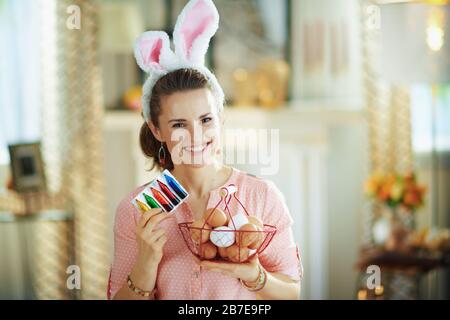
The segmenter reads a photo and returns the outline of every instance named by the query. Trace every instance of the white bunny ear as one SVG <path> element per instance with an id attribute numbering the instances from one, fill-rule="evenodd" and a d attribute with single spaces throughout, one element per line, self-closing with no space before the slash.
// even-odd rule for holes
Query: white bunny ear
<path id="1" fill-rule="evenodd" d="M 175 53 L 185 62 L 200 65 L 204 65 L 204 60 L 209 44 L 210 40 L 216 32 L 219 26 L 219 14 L 214 4 L 211 0 L 191 0 L 184 8 L 177 20 L 174 32 L 174 37 Z"/>
<path id="2" fill-rule="evenodd" d="M 170 54 L 174 55 L 170 48 L 169 36 L 165 32 L 159 31 L 150 31 L 144 33 L 136 40 L 134 48 L 135 57 L 138 64 L 142 70 L 148 73 L 151 71 L 154 72 L 165 72 L 165 63 Z"/>

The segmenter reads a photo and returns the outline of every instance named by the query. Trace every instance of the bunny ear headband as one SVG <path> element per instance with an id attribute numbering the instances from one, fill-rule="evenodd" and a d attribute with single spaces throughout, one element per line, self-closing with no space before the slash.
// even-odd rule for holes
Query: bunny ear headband
<path id="1" fill-rule="evenodd" d="M 203 74 L 209 82 L 212 92 L 216 99 L 218 111 L 223 110 L 224 98 L 224 93 L 215 76 L 208 70 L 204 64 L 205 56 L 211 39 L 217 31 L 219 24 L 219 14 L 212 0 L 190 0 L 184 8 L 177 20 L 173 36 L 175 53 L 171 50 L 169 37 L 166 32 L 158 31 L 149 31 L 142 34 L 135 42 L 135 57 L 138 65 L 144 72 L 149 73 L 149 77 L 145 82 L 143 88 L 142 105 L 144 118 L 148 123 L 150 120 L 150 99 L 153 87 L 160 78 L 169 73 L 176 70 L 185 68 L 194 69 Z"/>

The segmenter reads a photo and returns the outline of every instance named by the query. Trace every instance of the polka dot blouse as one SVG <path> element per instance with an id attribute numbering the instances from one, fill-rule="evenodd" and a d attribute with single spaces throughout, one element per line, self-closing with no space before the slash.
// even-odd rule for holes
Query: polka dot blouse
<path id="1" fill-rule="evenodd" d="M 183 203 L 176 209 L 171 217 L 160 223 L 159 227 L 165 229 L 168 239 L 163 250 L 163 257 L 159 265 L 156 284 L 157 288 L 157 299 L 182 300 L 223 300 L 256 299 L 256 295 L 243 287 L 237 279 L 215 272 L 203 269 L 195 263 L 178 227 L 178 223 L 194 221 L 194 216 L 187 203 Z M 259 260 L 262 266 L 269 272 L 285 274 L 295 280 L 302 280 L 302 265 L 298 248 L 294 241 L 292 230 L 293 221 L 286 205 L 282 194 L 272 182 L 262 179 L 233 168 L 232 173 L 225 185 L 235 184 L 238 189 L 236 196 L 246 208 L 249 214 L 259 217 L 263 222 L 277 227 L 277 232 L 267 248 L 259 256 Z M 119 203 L 116 213 L 114 228 L 114 255 L 109 280 L 107 296 L 110 300 L 124 284 L 135 263 L 138 252 L 135 230 L 141 214 L 131 203 L 132 199 L 146 187 L 142 186 L 135 190 Z M 210 191 L 207 208 L 214 207 L 220 200 L 220 188 Z M 229 207 L 232 214 L 237 214 L 244 210 L 235 201 L 231 201 Z"/>

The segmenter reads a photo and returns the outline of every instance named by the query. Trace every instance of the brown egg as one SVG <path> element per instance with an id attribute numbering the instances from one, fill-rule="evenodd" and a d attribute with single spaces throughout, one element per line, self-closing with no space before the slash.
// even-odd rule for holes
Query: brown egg
<path id="1" fill-rule="evenodd" d="M 231 261 L 236 263 L 243 262 L 248 259 L 249 255 L 249 249 L 245 247 L 241 247 L 241 248 L 236 244 L 233 245 L 227 248 L 227 253 L 228 257 Z"/>
<path id="2" fill-rule="evenodd" d="M 240 245 L 242 247 L 247 247 L 251 244 L 258 239 L 258 227 L 252 223 L 248 223 L 248 224 L 243 225 L 239 230 L 236 235 L 236 243 Z"/>
<path id="3" fill-rule="evenodd" d="M 193 241 L 198 244 L 200 241 L 200 236 L 201 238 L 201 243 L 206 243 L 209 239 L 210 233 L 212 228 L 207 224 L 204 225 L 205 221 L 203 219 L 199 220 L 198 220 L 191 224 L 190 233 Z M 193 229 L 196 228 L 202 228 L 203 226 L 203 230 L 199 229 Z"/>
<path id="4" fill-rule="evenodd" d="M 249 216 L 248 219 L 249 223 L 251 223 L 261 228 L 264 228 L 263 223 L 258 217 L 254 216 Z"/>
<path id="5" fill-rule="evenodd" d="M 226 225 L 227 219 L 228 221 L 227 216 L 225 212 L 218 208 L 214 209 L 215 208 L 210 208 L 205 211 L 205 212 L 203 217 L 212 228 L 220 227 Z"/>
<path id="6" fill-rule="evenodd" d="M 248 246 L 249 248 L 250 249 L 255 250 L 259 249 L 259 248 L 263 243 L 265 239 L 266 234 L 263 231 L 262 233 L 263 229 L 258 226 L 257 227 L 258 231 L 261 231 L 255 234 L 257 234 L 257 238 Z"/>
<path id="7" fill-rule="evenodd" d="M 210 242 L 206 242 L 201 245 L 200 252 L 200 257 L 203 259 L 210 260 L 215 258 L 217 254 L 217 247 L 213 244 Z"/>
<path id="8" fill-rule="evenodd" d="M 219 256 L 223 259 L 228 260 L 228 256 L 227 249 L 228 248 L 218 247 L 218 252 Z"/>
<path id="9" fill-rule="evenodd" d="M 228 226 L 231 219 L 230 214 L 226 212 L 225 212 L 227 220 L 226 221 L 225 226 Z"/>

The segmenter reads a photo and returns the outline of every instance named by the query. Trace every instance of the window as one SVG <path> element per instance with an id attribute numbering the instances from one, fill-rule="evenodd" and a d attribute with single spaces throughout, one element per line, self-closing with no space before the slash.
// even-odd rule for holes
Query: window
<path id="1" fill-rule="evenodd" d="M 7 146 L 10 143 L 39 140 L 40 134 L 40 69 L 40 58 L 39 54 L 41 46 L 39 35 L 40 31 L 39 16 L 39 9 L 40 1 L 30 0 L 15 1 L 11 0 L 1 0 L 0 5 L 0 50 L 1 54 L 0 65 L 0 165 L 9 163 L 9 156 Z"/>
<path id="2" fill-rule="evenodd" d="M 420 85 L 411 87 L 411 107 L 412 135 L 413 149 L 418 153 L 429 152 L 432 148 L 433 143 L 432 136 L 432 131 L 433 125 L 432 116 L 433 100 L 430 86 Z M 436 146 L 439 151 L 450 151 L 450 85 L 439 87 L 436 102 L 436 119 L 434 125 L 436 129 Z"/>

